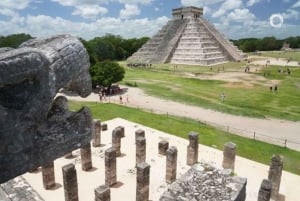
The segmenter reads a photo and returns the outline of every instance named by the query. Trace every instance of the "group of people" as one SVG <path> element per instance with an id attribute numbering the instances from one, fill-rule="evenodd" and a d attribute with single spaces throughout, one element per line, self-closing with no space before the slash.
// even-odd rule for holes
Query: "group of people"
<path id="1" fill-rule="evenodd" d="M 150 63 L 128 63 L 127 66 L 130 67 L 140 67 L 147 68 L 147 67 L 151 68 L 152 66 L 152 64 Z"/>
<path id="2" fill-rule="evenodd" d="M 278 86 L 276 84 L 274 87 L 272 86 L 270 86 L 269 90 L 270 88 L 270 92 L 273 92 L 273 87 L 274 89 L 274 93 L 275 91 L 277 94 L 278 88 Z"/>
<path id="3" fill-rule="evenodd" d="M 102 101 L 103 99 L 105 102 L 106 98 L 106 93 L 104 89 L 100 89 L 99 92 L 99 98 L 101 103 Z"/>

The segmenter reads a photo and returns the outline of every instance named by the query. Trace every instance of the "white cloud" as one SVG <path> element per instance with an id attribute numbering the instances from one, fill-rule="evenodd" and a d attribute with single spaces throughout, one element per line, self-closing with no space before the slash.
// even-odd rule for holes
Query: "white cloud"
<path id="1" fill-rule="evenodd" d="M 37 0 L 1 0 L 0 3 L 0 8 L 6 8 L 14 10 L 21 10 L 26 8 L 31 2 L 35 2 Z"/>
<path id="2" fill-rule="evenodd" d="M 8 21 L 0 21 L 1 31 L 1 35 L 8 35 L 14 33 L 27 33 L 35 37 L 42 37 L 51 35 L 68 33 L 69 34 L 87 39 L 91 39 L 97 36 L 101 36 L 107 33 L 115 34 L 116 35 L 120 35 L 125 38 L 130 38 L 148 36 L 150 37 L 156 33 L 162 26 L 166 24 L 169 18 L 165 17 L 161 17 L 156 19 L 150 20 L 146 18 L 142 19 L 137 19 L 133 20 L 127 19 L 128 20 L 123 20 L 115 18 L 104 17 L 93 22 L 88 23 L 80 22 L 74 22 L 58 17 L 52 17 L 44 15 L 32 16 L 30 15 L 26 17 L 21 17 L 12 19 Z"/>
<path id="3" fill-rule="evenodd" d="M 285 13 L 282 13 L 283 18 L 286 19 L 290 19 L 299 20 L 300 18 L 300 12 L 292 9 L 288 9 Z"/>
<path id="4" fill-rule="evenodd" d="M 137 5 L 125 4 L 125 9 L 121 9 L 120 12 L 120 18 L 123 19 L 128 19 L 134 16 L 136 16 L 140 14 L 140 10 Z"/>
<path id="5" fill-rule="evenodd" d="M 154 0 L 116 0 L 119 2 L 123 4 L 149 4 Z"/>
<path id="6" fill-rule="evenodd" d="M 226 24 L 229 24 L 231 22 L 235 22 L 243 23 L 244 25 L 248 24 L 247 25 L 254 23 L 253 22 L 256 18 L 254 14 L 252 13 L 247 9 L 235 9 L 235 10 L 231 12 L 225 17 L 223 22 Z"/>
<path id="7" fill-rule="evenodd" d="M 184 6 L 191 6 L 204 7 L 202 6 L 218 3 L 223 1 L 225 0 L 208 0 L 210 1 L 206 0 L 181 0 L 181 4 Z"/>
<path id="8" fill-rule="evenodd" d="M 229 11 L 237 8 L 240 8 L 242 5 L 243 4 L 241 0 L 225 0 L 225 1 L 221 6 L 218 11 L 215 12 L 212 16 L 216 18 L 217 17 L 219 17 L 223 15 Z"/>
<path id="9" fill-rule="evenodd" d="M 18 15 L 18 13 L 12 10 L 7 8 L 2 8 L 4 9 L 0 9 L 0 15 L 6 16 L 13 17 Z"/>
<path id="10" fill-rule="evenodd" d="M 109 0 L 84 0 L 86 1 L 80 0 L 53 0 L 51 1 L 56 2 L 62 5 L 63 6 L 67 6 L 74 7 L 74 12 L 73 10 L 72 15 L 77 15 L 87 19 L 97 19 L 97 17 L 101 16 L 107 13 L 108 11 L 108 9 L 98 5 L 102 4 L 106 4 L 109 3 Z"/>
<path id="11" fill-rule="evenodd" d="M 80 6 L 77 6 L 75 10 L 72 14 L 74 15 L 78 15 L 84 17 L 82 18 L 92 19 L 96 19 L 98 16 L 106 14 L 109 11 L 106 8 L 98 6 L 98 5 L 84 5 Z"/>
<path id="12" fill-rule="evenodd" d="M 85 5 L 94 5 L 105 4 L 109 3 L 109 0 L 53 0 L 51 1 L 56 2 L 64 6 L 71 6 L 73 7 Z"/>
<path id="13" fill-rule="evenodd" d="M 294 4 L 293 4 L 292 8 L 296 8 L 300 7 L 300 0 L 299 0 Z"/>
<path id="14" fill-rule="evenodd" d="M 249 7 L 254 5 L 262 1 L 260 0 L 248 0 L 247 4 L 245 5 L 249 6 Z"/>
<path id="15" fill-rule="evenodd" d="M 160 9 L 157 7 L 155 7 L 154 10 L 158 12 Z"/>
<path id="16" fill-rule="evenodd" d="M 204 6 L 203 9 L 204 15 L 210 15 L 212 11 L 212 9 L 206 6 Z"/>

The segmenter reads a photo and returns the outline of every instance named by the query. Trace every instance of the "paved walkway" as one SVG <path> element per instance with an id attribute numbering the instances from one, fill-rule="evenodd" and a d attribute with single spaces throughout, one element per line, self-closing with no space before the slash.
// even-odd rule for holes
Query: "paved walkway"
<path id="1" fill-rule="evenodd" d="M 256 139 L 283 146 L 286 142 L 286 146 L 300 151 L 300 121 L 296 122 L 274 119 L 262 119 L 239 116 L 224 113 L 185 104 L 150 96 L 144 93 L 141 89 L 132 87 L 121 86 L 125 92 L 122 96 L 123 104 L 127 106 L 138 108 L 142 108 L 156 112 L 195 119 L 223 129 L 238 134 L 252 138 L 255 136 Z M 93 92 L 88 98 L 81 98 L 77 96 L 68 96 L 69 100 L 91 101 L 95 101 L 99 102 L 99 96 Z M 106 102 L 110 102 L 120 104 L 119 96 L 106 97 Z"/>

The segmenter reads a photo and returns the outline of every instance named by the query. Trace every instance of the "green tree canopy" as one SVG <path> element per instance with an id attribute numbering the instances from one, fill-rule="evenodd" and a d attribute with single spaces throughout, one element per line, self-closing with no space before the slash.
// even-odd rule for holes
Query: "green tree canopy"
<path id="1" fill-rule="evenodd" d="M 18 34 L 14 34 L 4 37 L 5 36 L 0 36 L 0 47 L 9 47 L 16 48 L 22 43 L 30 39 L 32 39 L 32 37 L 30 35 L 22 33 Z"/>
<path id="2" fill-rule="evenodd" d="M 104 62 L 99 62 L 94 65 L 91 67 L 90 68 L 90 75 L 91 73 L 93 87 L 95 87 L 98 85 L 110 88 L 112 84 L 121 81 L 124 77 L 125 71 L 123 67 L 121 67 L 118 63 L 109 61 L 102 61 Z"/>

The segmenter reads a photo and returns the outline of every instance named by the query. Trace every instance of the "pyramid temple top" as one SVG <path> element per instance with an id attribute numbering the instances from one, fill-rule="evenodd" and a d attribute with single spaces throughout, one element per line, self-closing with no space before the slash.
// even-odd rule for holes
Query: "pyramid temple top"
<path id="1" fill-rule="evenodd" d="M 201 18 L 199 17 L 203 16 L 203 8 L 193 7 L 195 6 L 191 6 L 189 7 L 185 7 L 177 8 L 172 10 L 172 14 L 174 19 L 182 19 Z"/>

